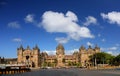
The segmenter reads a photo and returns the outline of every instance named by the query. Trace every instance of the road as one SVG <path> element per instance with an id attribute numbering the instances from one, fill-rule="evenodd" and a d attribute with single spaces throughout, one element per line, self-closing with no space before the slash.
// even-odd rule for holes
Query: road
<path id="1" fill-rule="evenodd" d="M 116 69 L 117 70 L 93 70 L 79 69 L 71 68 L 73 69 L 42 69 L 35 71 L 25 73 L 21 74 L 7 75 L 4 76 L 120 76 L 120 70 Z"/>

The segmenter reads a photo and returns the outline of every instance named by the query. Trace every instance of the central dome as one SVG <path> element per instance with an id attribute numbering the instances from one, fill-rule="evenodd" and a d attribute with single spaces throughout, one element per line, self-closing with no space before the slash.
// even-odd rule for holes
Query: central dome
<path id="1" fill-rule="evenodd" d="M 58 46 L 56 48 L 56 52 L 57 56 L 59 54 L 64 54 L 64 48 L 62 44 L 58 44 Z"/>
<path id="2" fill-rule="evenodd" d="M 57 45 L 56 50 L 62 49 L 63 51 L 64 49 L 64 48 L 62 44 L 58 44 L 58 47 Z"/>

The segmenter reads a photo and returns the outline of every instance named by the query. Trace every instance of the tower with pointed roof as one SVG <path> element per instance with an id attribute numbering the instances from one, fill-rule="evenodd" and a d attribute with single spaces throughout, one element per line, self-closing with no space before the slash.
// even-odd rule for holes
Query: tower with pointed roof
<path id="1" fill-rule="evenodd" d="M 33 55 L 34 57 L 33 58 L 35 66 L 38 67 L 40 66 L 40 50 L 37 45 L 33 48 Z"/>
<path id="2" fill-rule="evenodd" d="M 88 49 L 84 49 L 86 48 L 83 46 L 80 47 L 79 51 L 80 57 L 80 61 L 82 65 L 83 66 L 87 66 L 89 64 L 90 66 L 91 63 L 89 61 L 89 56 L 93 55 L 93 54 L 101 52 L 100 51 L 100 49 L 96 44 L 95 48 L 93 48 L 90 46 L 89 45 Z"/>
<path id="3" fill-rule="evenodd" d="M 17 48 L 17 53 L 18 59 L 17 60 L 19 64 L 21 61 L 22 58 L 23 60 L 23 53 L 24 49 L 22 45 L 21 44 L 19 48 Z"/>
<path id="4" fill-rule="evenodd" d="M 57 66 L 59 67 L 63 66 L 61 67 L 65 66 L 63 62 L 64 57 L 65 53 L 64 52 L 64 48 L 62 44 L 60 44 L 56 47 L 56 51 L 57 63 L 58 63 Z"/>
<path id="5" fill-rule="evenodd" d="M 94 49 L 94 50 L 96 53 L 100 52 L 100 49 L 97 45 L 97 43 Z"/>
<path id="6" fill-rule="evenodd" d="M 17 50 L 18 54 L 18 61 L 17 59 L 18 64 L 25 64 L 29 67 L 39 67 L 40 65 L 40 50 L 37 45 L 32 49 L 31 50 L 29 46 L 28 45 L 26 49 L 23 48 L 22 45 L 17 49 L 18 51 Z"/>

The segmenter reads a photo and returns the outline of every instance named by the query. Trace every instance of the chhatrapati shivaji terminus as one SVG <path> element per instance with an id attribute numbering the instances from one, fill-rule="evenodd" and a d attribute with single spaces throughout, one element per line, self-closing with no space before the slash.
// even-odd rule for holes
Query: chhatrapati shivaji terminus
<path id="1" fill-rule="evenodd" d="M 17 63 L 20 64 L 25 64 L 30 67 L 43 67 L 44 65 L 54 67 L 65 67 L 69 66 L 70 63 L 75 63 L 77 64 L 81 63 L 81 66 L 92 66 L 92 64 L 93 63 L 89 62 L 89 56 L 94 55 L 92 54 L 98 53 L 100 52 L 100 48 L 96 45 L 93 49 L 90 45 L 88 49 L 87 49 L 83 46 L 82 45 L 79 49 L 79 51 L 74 51 L 73 54 L 69 55 L 65 54 L 65 49 L 63 45 L 62 44 L 58 44 L 58 46 L 56 48 L 56 54 L 54 55 L 50 55 L 45 52 L 41 52 L 39 47 L 37 45 L 32 49 L 31 50 L 29 46 L 26 47 L 28 48 L 23 48 L 22 44 L 17 50 Z"/>
<path id="2" fill-rule="evenodd" d="M 101 68 L 99 69 L 111 68 L 118 67 L 114 70 L 120 69 L 120 0 L 0 0 L 0 70 L 6 68 L 3 66 L 7 66 L 7 68 L 17 68 L 16 72 L 30 71 L 29 68 L 33 69 L 40 69 L 40 72 L 36 72 L 34 75 L 39 76 L 80 76 L 78 75 L 85 76 L 114 76 L 113 74 L 103 75 L 103 72 L 99 72 L 94 70 L 94 72 L 87 71 L 87 73 L 81 71 L 87 69 L 94 69 Z M 31 71 L 29 74 L 24 76 L 32 75 Z M 53 70 L 43 70 L 48 68 Z M 55 70 L 59 68 L 63 68 L 59 70 Z M 23 69 L 21 71 L 18 68 Z M 8 71 L 4 71 L 4 72 L 8 73 Z M 111 70 L 110 72 L 114 73 Z"/>

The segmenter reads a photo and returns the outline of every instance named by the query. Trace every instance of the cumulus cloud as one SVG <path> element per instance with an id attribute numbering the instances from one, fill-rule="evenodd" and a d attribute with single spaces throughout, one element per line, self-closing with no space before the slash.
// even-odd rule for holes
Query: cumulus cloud
<path id="1" fill-rule="evenodd" d="M 96 18 L 92 16 L 88 16 L 87 18 L 86 16 L 86 21 L 87 22 L 83 23 L 83 25 L 88 26 L 91 24 L 97 24 L 97 19 Z"/>
<path id="2" fill-rule="evenodd" d="M 55 40 L 59 43 L 67 43 L 69 40 L 69 38 L 59 37 L 55 38 Z"/>
<path id="3" fill-rule="evenodd" d="M 116 23 L 117 24 L 120 26 L 120 12 L 113 11 L 111 12 L 110 12 L 106 14 L 105 13 L 101 13 L 102 18 L 108 20 L 109 23 L 114 24 Z"/>
<path id="4" fill-rule="evenodd" d="M 71 50 L 66 50 L 65 53 L 67 55 L 71 55 L 75 52 L 80 50 L 78 49 L 75 49 Z"/>
<path id="5" fill-rule="evenodd" d="M 75 49 L 71 50 L 66 50 L 65 53 L 67 55 L 72 55 L 75 51 L 79 51 L 79 49 Z M 45 52 L 49 54 L 47 55 L 56 55 L 56 50 L 43 50 Z"/>
<path id="6" fill-rule="evenodd" d="M 8 27 L 18 29 L 20 28 L 20 23 L 19 25 L 18 21 L 16 21 L 8 23 Z"/>
<path id="7" fill-rule="evenodd" d="M 34 17 L 34 15 L 33 14 L 29 14 L 24 18 L 25 22 L 30 23 L 34 23 L 35 22 Z"/>
<path id="8" fill-rule="evenodd" d="M 101 37 L 101 34 L 98 34 L 98 37 Z"/>
<path id="9" fill-rule="evenodd" d="M 120 44 L 116 43 L 118 44 L 115 45 L 119 47 L 120 45 Z"/>
<path id="10" fill-rule="evenodd" d="M 18 42 L 22 42 L 22 39 L 20 38 L 15 38 L 11 41 Z"/>
<path id="11" fill-rule="evenodd" d="M 94 45 L 90 42 L 87 42 L 88 47 L 89 46 L 93 46 Z"/>
<path id="12" fill-rule="evenodd" d="M 56 51 L 54 50 L 44 50 L 44 52 L 45 52 L 49 55 L 55 55 L 56 53 Z"/>
<path id="13" fill-rule="evenodd" d="M 117 49 L 120 49 L 116 46 L 112 46 L 114 47 L 101 48 L 101 50 L 110 54 L 114 55 L 118 55 L 119 54 L 119 50 Z"/>
<path id="14" fill-rule="evenodd" d="M 114 47 L 102 48 L 100 49 L 104 51 L 110 50 L 108 51 L 114 51 L 118 50 L 118 47 L 116 46 L 112 46 Z"/>
<path id="15" fill-rule="evenodd" d="M 104 42 L 107 40 L 103 39 L 100 41 Z"/>
<path id="16" fill-rule="evenodd" d="M 117 47 L 111 47 L 109 48 L 107 49 L 109 50 L 113 50 L 111 51 L 116 50 L 119 48 Z"/>
<path id="17" fill-rule="evenodd" d="M 68 37 L 69 38 L 75 40 L 80 40 L 82 38 L 94 38 L 94 34 L 93 36 L 90 31 L 87 27 L 83 27 L 78 24 L 77 25 L 78 20 L 77 16 L 73 12 L 69 11 L 65 14 L 57 12 L 50 11 L 46 11 L 42 16 L 42 23 L 41 21 L 42 26 L 47 32 L 54 33 L 63 33 L 67 35 L 67 37 L 67 38 L 62 38 L 64 37 L 60 38 L 57 37 L 56 40 L 61 42 L 62 39 L 63 43 L 68 42 L 69 39 L 67 40 Z"/>

